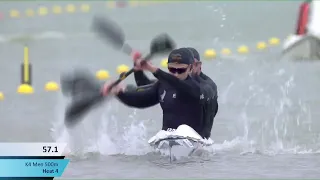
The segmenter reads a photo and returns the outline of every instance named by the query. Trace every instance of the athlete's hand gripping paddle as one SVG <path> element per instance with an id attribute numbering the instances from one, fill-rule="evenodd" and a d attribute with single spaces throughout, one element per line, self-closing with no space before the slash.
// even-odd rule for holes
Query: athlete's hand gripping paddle
<path id="1" fill-rule="evenodd" d="M 101 92 L 101 84 L 93 78 L 93 76 L 86 73 L 82 73 L 79 71 L 73 75 L 73 78 L 67 77 L 61 77 L 62 87 L 62 91 L 66 94 L 71 94 L 72 98 L 72 102 L 67 108 L 65 114 L 65 122 L 66 126 L 70 127 L 76 124 L 80 121 L 82 116 L 96 105 L 103 101 L 104 97 Z M 94 27 L 96 31 L 102 37 L 109 42 L 112 43 L 115 48 L 121 49 L 127 54 L 132 54 L 132 48 L 127 44 L 125 44 L 124 34 L 120 27 L 110 20 L 99 18 L 94 19 Z M 174 49 L 175 48 L 175 44 L 170 37 L 166 34 L 162 34 L 152 39 L 150 46 L 150 53 L 143 59 L 148 60 L 154 56 L 159 54 L 166 53 Z M 131 70 L 124 74 L 115 82 L 110 86 L 110 89 L 118 84 L 127 77 L 134 72 L 133 67 Z"/>

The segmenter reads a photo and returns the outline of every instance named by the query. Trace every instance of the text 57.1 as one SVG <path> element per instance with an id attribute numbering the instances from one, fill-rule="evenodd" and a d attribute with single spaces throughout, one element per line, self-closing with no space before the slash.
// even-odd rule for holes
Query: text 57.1
<path id="1" fill-rule="evenodd" d="M 43 152 L 46 153 L 57 153 L 58 151 L 58 147 L 56 146 L 51 147 L 53 146 L 43 146 Z"/>

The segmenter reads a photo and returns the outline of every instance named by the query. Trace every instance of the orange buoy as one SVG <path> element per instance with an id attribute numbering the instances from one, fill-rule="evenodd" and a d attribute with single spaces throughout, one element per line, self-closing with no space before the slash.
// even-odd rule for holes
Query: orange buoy
<path id="1" fill-rule="evenodd" d="M 298 22 L 296 30 L 296 34 L 298 35 L 302 35 L 306 33 L 307 29 L 306 27 L 308 22 L 309 15 L 309 11 L 310 5 L 308 2 L 305 2 L 300 5 L 300 9 L 299 13 Z"/>

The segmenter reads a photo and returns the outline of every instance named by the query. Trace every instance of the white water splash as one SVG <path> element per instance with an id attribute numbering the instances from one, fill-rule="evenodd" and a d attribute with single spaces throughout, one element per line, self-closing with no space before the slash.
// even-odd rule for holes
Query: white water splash
<path id="1" fill-rule="evenodd" d="M 60 97 L 60 102 L 57 107 L 57 121 L 53 123 L 52 136 L 56 142 L 62 142 L 67 143 L 67 154 L 81 157 L 85 157 L 89 153 L 96 153 L 104 155 L 122 154 L 131 155 L 141 155 L 150 152 L 150 148 L 147 143 L 146 136 L 147 138 L 146 129 L 143 121 L 137 121 L 135 118 L 135 111 L 129 120 L 133 122 L 128 126 L 124 127 L 117 125 L 118 119 L 113 115 L 112 111 L 117 109 L 116 103 L 112 103 L 112 106 L 107 104 L 100 108 L 83 119 L 83 121 L 73 129 L 68 129 L 64 126 L 63 119 L 63 110 L 67 101 L 62 97 Z M 124 134 L 120 134 L 117 130 L 119 128 L 125 128 Z M 109 131 L 110 128 L 116 128 L 114 133 Z"/>
<path id="2" fill-rule="evenodd" d="M 235 102 L 241 104 L 242 109 L 237 117 L 232 117 L 239 120 L 234 124 L 242 129 L 241 133 L 236 133 L 231 139 L 216 143 L 213 146 L 205 148 L 210 152 L 215 153 L 223 151 L 234 151 L 242 154 L 253 153 L 262 153 L 270 155 L 285 153 L 303 154 L 304 153 L 315 153 L 319 151 L 319 144 L 320 136 L 316 137 L 312 136 L 307 142 L 299 139 L 306 134 L 310 136 L 313 135 L 312 128 L 312 118 L 309 106 L 300 99 L 292 99 L 292 93 L 295 88 L 295 77 L 280 69 L 280 70 L 274 73 L 269 73 L 269 77 L 261 77 L 259 71 L 248 71 L 248 77 L 242 77 L 239 80 L 235 79 L 228 85 L 222 93 L 222 104 L 229 105 Z M 96 111 L 90 115 L 75 129 L 71 131 L 64 128 L 62 113 L 66 102 L 63 100 L 58 106 L 58 116 L 53 128 L 53 137 L 58 142 L 67 142 L 69 145 L 69 150 L 71 154 L 80 155 L 91 153 L 96 153 L 104 155 L 122 154 L 129 155 L 143 155 L 152 151 L 146 140 L 151 137 L 147 133 L 147 128 L 144 121 L 136 118 L 136 111 L 133 111 L 132 115 L 125 119 L 125 125 L 119 123 L 118 115 L 121 111 L 118 106 L 119 102 L 112 102 L 112 106 L 106 104 L 104 108 Z M 238 90 L 239 86 L 248 88 L 246 90 L 241 88 L 245 92 L 237 91 L 240 98 L 244 99 L 244 101 L 229 101 L 231 94 L 234 94 L 234 89 Z M 274 83 L 272 79 L 281 79 Z M 242 81 L 243 78 L 247 81 Z"/>

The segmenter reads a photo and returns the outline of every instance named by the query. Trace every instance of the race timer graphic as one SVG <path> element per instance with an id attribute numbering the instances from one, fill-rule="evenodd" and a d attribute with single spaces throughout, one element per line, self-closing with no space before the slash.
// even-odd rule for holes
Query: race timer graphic
<path id="1" fill-rule="evenodd" d="M 52 179 L 55 177 L 60 177 L 63 173 L 65 169 L 69 162 L 69 160 L 62 155 L 65 150 L 66 144 L 60 143 L 0 143 L 0 179 L 14 179 L 18 178 L 29 179 Z"/>

